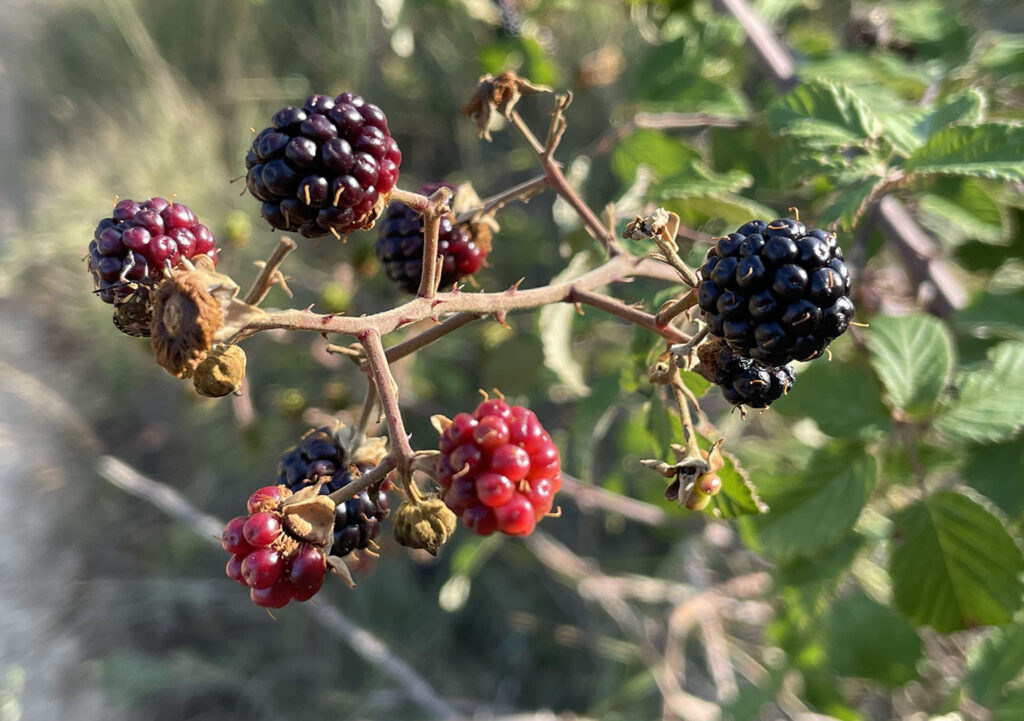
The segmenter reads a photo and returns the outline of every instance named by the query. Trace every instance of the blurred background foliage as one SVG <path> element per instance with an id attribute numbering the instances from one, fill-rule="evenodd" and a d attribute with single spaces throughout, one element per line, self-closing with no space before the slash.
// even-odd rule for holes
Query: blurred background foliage
<path id="1" fill-rule="evenodd" d="M 80 259 L 94 226 L 120 197 L 176 196 L 216 232 L 223 269 L 245 287 L 277 241 L 236 182 L 251 136 L 277 108 L 316 92 L 354 90 L 383 107 L 403 151 L 402 188 L 440 179 L 471 181 L 482 196 L 536 175 L 535 159 L 513 134 L 498 131 L 487 145 L 458 111 L 481 74 L 508 69 L 576 94 L 559 157 L 593 208 L 614 203 L 621 222 L 660 203 L 682 215 L 690 260 L 700 262 L 708 238 L 753 217 L 777 216 L 795 205 L 808 223 L 839 225 L 853 270 L 860 327 L 833 344 L 834 358 L 801 368 L 794 391 L 766 414 L 732 414 L 713 388 L 702 399 L 709 435 L 723 435 L 731 455 L 719 515 L 756 511 L 745 476 L 770 512 L 726 521 L 664 505 L 660 479 L 639 469 L 638 458 L 666 457 L 679 425 L 645 377 L 655 340 L 593 310 L 578 318 L 570 306 L 473 325 L 395 366 L 414 446 L 431 446 L 430 414 L 470 408 L 480 387 L 497 387 L 536 410 L 557 441 L 568 473 L 608 494 L 563 493 L 562 514 L 529 543 L 460 533 L 435 562 L 385 542 L 381 559 L 361 558 L 354 592 L 335 582 L 321 594 L 416 668 L 444 699 L 472 718 L 538 709 L 601 719 L 693 718 L 990 719 L 1024 719 L 1021 529 L 1024 522 L 1024 281 L 1021 184 L 1024 180 L 1024 11 L 1018 2 L 760 0 L 752 5 L 795 52 L 802 84 L 786 97 L 765 80 L 737 22 L 702 0 L 449 0 L 303 1 L 9 0 L 0 5 L 0 144 L 4 152 L 0 220 L 3 398 L 5 592 L 0 719 L 41 718 L 56 704 L 77 718 L 245 719 L 432 717 L 388 678 L 292 605 L 271 621 L 222 575 L 223 553 L 157 511 L 111 487 L 94 470 L 98 453 L 111 453 L 219 517 L 234 516 L 250 490 L 273 480 L 278 456 L 311 425 L 359 412 L 363 379 L 347 361 L 326 355 L 320 336 L 266 332 L 248 342 L 249 390 L 244 400 L 205 400 L 152 364 L 148 343 L 118 334 Z M 504 210 L 490 265 L 475 280 L 487 290 L 544 284 L 571 263 L 577 270 L 599 262 L 597 249 L 567 207 L 545 195 Z M 303 240 L 285 264 L 294 299 L 274 289 L 266 304 L 355 314 L 376 312 L 403 300 L 377 269 L 370 232 L 341 243 Z M 967 293 L 965 307 L 940 321 L 919 311 L 928 301 L 872 222 L 872 204 L 885 194 L 902 200 Z M 654 307 L 679 290 L 639 281 L 616 292 Z M 657 127 L 665 112 L 706 114 L 696 128 Z M 548 101 L 528 98 L 519 108 L 542 130 Z"/>

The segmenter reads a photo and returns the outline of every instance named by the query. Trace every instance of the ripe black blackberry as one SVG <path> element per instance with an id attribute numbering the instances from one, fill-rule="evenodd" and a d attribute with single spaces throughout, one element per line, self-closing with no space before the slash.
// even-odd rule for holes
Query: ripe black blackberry
<path id="1" fill-rule="evenodd" d="M 141 202 L 125 198 L 116 203 L 111 217 L 105 218 L 99 222 L 89 245 L 88 267 L 101 300 L 108 303 L 127 299 L 144 279 L 161 280 L 166 266 L 176 267 L 182 259 L 192 259 L 205 254 L 216 264 L 217 256 L 214 236 L 208 228 L 199 222 L 191 209 L 187 206 L 157 197 Z"/>
<path id="2" fill-rule="evenodd" d="M 347 465 L 344 450 L 327 426 L 306 433 L 298 444 L 284 453 L 279 461 L 278 482 L 295 491 L 310 485 L 323 476 L 330 476 L 331 480 L 321 487 L 321 494 L 330 494 L 348 484 L 354 478 L 372 469 L 370 465 L 359 463 Z M 343 557 L 355 550 L 364 549 L 379 535 L 381 522 L 390 513 L 390 503 L 386 490 L 386 485 L 382 485 L 375 498 L 371 499 L 368 490 L 363 490 L 354 497 L 337 505 L 335 510 L 334 541 L 330 554 Z"/>
<path id="3" fill-rule="evenodd" d="M 715 246 L 709 250 L 700 272 L 701 280 L 698 286 L 698 304 L 704 312 L 710 334 L 724 339 L 740 356 L 752 358 L 768 366 L 779 366 L 791 360 L 807 361 L 820 356 L 832 340 L 845 332 L 855 311 L 850 297 L 850 275 L 834 233 L 813 229 L 809 231 L 798 220 L 778 219 L 769 223 L 759 220 L 750 221 L 736 231 L 718 239 Z"/>
<path id="4" fill-rule="evenodd" d="M 379 107 L 347 91 L 334 98 L 319 94 L 310 96 L 301 108 L 290 106 L 279 110 L 272 118 L 272 125 L 257 134 L 246 157 L 246 187 L 262 204 L 261 214 L 275 228 L 297 232 L 307 237 L 321 237 L 330 232 L 342 236 L 359 229 L 371 227 L 397 180 L 402 156 L 397 144 L 389 133 L 386 117 Z"/>
<path id="5" fill-rule="evenodd" d="M 727 345 L 722 345 L 715 360 L 714 373 L 714 382 L 721 387 L 724 396 L 728 402 L 734 405 L 746 405 L 756 409 L 765 408 L 790 390 L 795 380 L 792 365 L 778 367 L 766 366 L 752 359 L 739 356 Z"/>
<path id="6" fill-rule="evenodd" d="M 386 210 L 374 249 L 377 257 L 383 264 L 388 277 L 409 293 L 417 293 L 422 273 L 423 235 L 423 222 L 421 214 L 401 203 L 392 203 Z M 490 249 L 489 235 L 484 235 L 477 241 L 466 226 L 453 224 L 451 216 L 445 216 L 440 221 L 438 249 L 443 262 L 439 286 L 443 288 L 449 286 L 464 277 L 475 273 L 481 268 Z M 456 186 L 449 183 L 433 183 L 422 186 L 417 192 L 428 196 L 441 187 L 446 187 L 455 192 Z"/>

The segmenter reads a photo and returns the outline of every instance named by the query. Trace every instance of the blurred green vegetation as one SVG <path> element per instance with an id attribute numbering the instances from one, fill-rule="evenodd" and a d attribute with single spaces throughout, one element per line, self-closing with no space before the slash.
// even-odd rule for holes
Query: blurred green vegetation
<path id="1" fill-rule="evenodd" d="M 119 197 L 176 196 L 212 228 L 222 249 L 220 268 L 245 287 L 277 241 L 237 182 L 251 136 L 277 108 L 316 92 L 358 91 L 383 108 L 404 155 L 399 184 L 468 179 L 483 196 L 536 175 L 536 161 L 514 134 L 498 131 L 488 145 L 458 112 L 481 74 L 509 69 L 576 94 L 559 157 L 593 208 L 615 202 L 620 223 L 657 203 L 676 211 L 691 230 L 712 235 L 797 205 L 807 222 L 838 225 L 857 277 L 858 318 L 870 322 L 833 344 L 834 359 L 802 368 L 792 395 L 743 421 L 710 389 L 701 404 L 732 455 L 721 515 L 756 510 L 743 473 L 772 511 L 727 522 L 664 505 L 660 480 L 636 461 L 667 456 L 679 426 L 645 376 L 656 340 L 592 310 L 579 318 L 570 306 L 509 317 L 509 329 L 481 321 L 395 365 L 414 446 L 431 446 L 430 414 L 469 408 L 479 387 L 498 387 L 535 410 L 556 438 L 567 473 L 603 488 L 657 505 L 666 515 L 652 528 L 628 514 L 561 501 L 563 515 L 540 528 L 609 576 L 636 582 L 619 605 L 543 563 L 535 545 L 460 533 L 435 562 L 408 555 L 392 542 L 357 564 L 355 592 L 333 583 L 323 596 L 380 637 L 460 710 L 485 714 L 545 708 L 603 719 L 683 718 L 689 693 L 721 708 L 721 718 L 775 719 L 811 710 L 840 719 L 924 718 L 983 706 L 1007 721 L 1021 708 L 1019 667 L 999 662 L 1021 636 L 1021 537 L 1024 509 L 1020 423 L 1024 292 L 1020 123 L 1024 118 L 1024 20 L 1019 3 L 922 0 L 882 3 L 764 0 L 753 5 L 796 51 L 803 85 L 785 98 L 762 77 L 738 24 L 703 0 L 520 0 L 504 15 L 488 0 L 377 0 L 373 2 L 234 0 L 58 0 L 10 4 L 1 36 L 10 107 L 0 217 L 13 219 L 1 233 L 0 308 L 33 329 L 32 355 L 10 348 L 8 362 L 63 395 L 111 452 L 219 517 L 234 516 L 250 489 L 273 480 L 278 456 L 325 412 L 358 413 L 363 380 L 352 364 L 326 355 L 319 335 L 265 333 L 246 342 L 253 420 L 243 426 L 230 400 L 203 400 L 152 363 L 148 342 L 119 335 L 81 262 L 93 227 Z M 81 556 L 82 600 L 65 619 L 91 654 L 80 682 L 94 684 L 130 719 L 428 717 L 388 679 L 292 606 L 271 621 L 222 575 L 223 553 L 101 481 L 84 455 L 67 469 L 66 495 L 78 509 L 61 545 Z M 596 265 L 597 248 L 568 210 L 544 195 L 504 210 L 490 265 L 475 280 L 487 290 L 544 284 L 570 263 Z M 403 299 L 375 267 L 371 233 L 358 233 L 347 242 L 302 240 L 283 268 L 296 297 L 273 290 L 266 304 L 359 315 L 393 306 Z M 913 176 L 892 188 L 953 262 L 971 303 L 946 321 L 912 313 L 919 292 L 858 206 L 894 168 Z M 612 132 L 640 112 L 709 113 L 740 126 Z M 655 308 L 673 292 L 640 280 L 615 292 Z M 525 99 L 519 109 L 536 129 L 547 123 L 547 100 Z M 725 583 L 770 574 L 771 584 L 747 596 Z M 956 156 L 968 132 L 1011 129 L 977 139 L 978 157 Z M 713 604 L 693 606 L 686 601 L 714 586 Z M 645 580 L 669 591 L 644 597 Z M 698 263 L 706 245 L 683 248 Z"/>

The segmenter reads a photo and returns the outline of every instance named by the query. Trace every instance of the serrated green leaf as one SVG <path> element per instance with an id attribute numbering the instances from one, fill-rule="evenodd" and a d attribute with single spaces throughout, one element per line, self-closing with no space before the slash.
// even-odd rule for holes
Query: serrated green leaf
<path id="1" fill-rule="evenodd" d="M 985 293 L 970 305 L 953 316 L 954 326 L 960 331 L 982 338 L 995 337 L 1024 341 L 1024 290 L 1008 294 Z"/>
<path id="2" fill-rule="evenodd" d="M 922 656 L 921 639 L 905 618 L 860 592 L 835 602 L 825 620 L 825 642 L 829 664 L 839 675 L 874 679 L 891 686 L 901 685 L 916 677 L 915 666 Z"/>
<path id="3" fill-rule="evenodd" d="M 938 131 L 906 160 L 905 168 L 916 175 L 933 174 L 990 178 L 1007 181 L 1024 181 L 1024 127 L 1006 124 L 991 123 L 977 126 L 954 126 Z"/>
<path id="4" fill-rule="evenodd" d="M 1004 342 L 989 353 L 990 363 L 985 367 L 962 374 L 957 383 L 958 396 L 948 403 L 936 421 L 936 428 L 949 439 L 960 441 L 994 442 L 1012 437 L 1024 426 L 1024 373 L 1024 342 Z"/>
<path id="5" fill-rule="evenodd" d="M 867 201 L 873 190 L 885 180 L 877 174 L 866 177 L 852 185 L 841 190 L 830 196 L 825 207 L 817 213 L 817 220 L 820 225 L 825 225 L 838 220 L 843 229 L 851 230 L 867 209 Z"/>
<path id="6" fill-rule="evenodd" d="M 680 167 L 670 176 L 652 186 L 648 194 L 654 200 L 672 200 L 700 196 L 714 197 L 723 194 L 737 192 L 752 185 L 752 179 L 750 175 L 741 171 L 735 170 L 722 174 L 715 173 L 698 160 L 694 160 Z"/>
<path id="7" fill-rule="evenodd" d="M 737 227 L 754 218 L 778 217 L 779 215 L 775 210 L 742 196 L 730 193 L 721 193 L 715 196 L 701 197 L 693 197 L 677 201 L 668 200 L 664 202 L 666 209 L 677 212 L 684 221 L 694 225 L 710 220 L 721 221 L 728 226 Z"/>
<path id="8" fill-rule="evenodd" d="M 757 515 L 767 512 L 768 508 L 760 498 L 746 471 L 740 467 L 738 459 L 728 452 L 723 452 L 724 467 L 717 474 L 722 483 L 721 491 L 713 497 L 711 503 L 705 508 L 706 512 L 718 518 L 728 519 L 743 516 Z M 700 447 L 706 450 L 712 445 L 706 438 L 699 437 Z"/>
<path id="9" fill-rule="evenodd" d="M 922 138 L 928 138 L 938 131 L 951 126 L 961 124 L 976 124 L 981 122 L 985 103 L 985 98 L 981 91 L 976 89 L 970 89 L 946 98 L 942 103 L 920 121 L 915 128 Z"/>
<path id="10" fill-rule="evenodd" d="M 967 674 L 965 680 L 970 697 L 979 704 L 987 708 L 996 708 L 1004 698 L 1004 686 L 1017 680 L 1024 680 L 1024 624 L 1018 623 L 1002 629 L 994 629 L 972 652 L 967 660 Z"/>
<path id="11" fill-rule="evenodd" d="M 974 198 L 972 206 L 960 200 L 949 199 L 932 193 L 919 193 L 917 197 L 917 213 L 922 226 L 948 246 L 957 246 L 967 241 L 975 241 L 993 244 L 1002 244 L 1006 239 L 1004 211 L 989 197 Z"/>
<path id="12" fill-rule="evenodd" d="M 657 177 L 662 178 L 672 175 L 677 169 L 698 158 L 699 154 L 680 141 L 655 130 L 640 129 L 617 143 L 611 155 L 612 169 L 621 181 L 628 184 L 632 182 L 640 165 L 648 167 Z"/>
<path id="13" fill-rule="evenodd" d="M 968 484 L 991 501 L 1013 521 L 1024 520 L 1024 439 L 1017 439 L 1011 442 L 974 447 L 964 456 L 960 474 Z"/>
<path id="14" fill-rule="evenodd" d="M 917 313 L 901 317 L 877 317 L 871 321 L 868 336 L 869 348 L 872 365 L 886 390 L 889 404 L 903 411 L 913 418 L 921 418 L 930 414 L 935 407 L 940 395 L 950 382 L 954 359 L 953 339 L 943 323 L 932 317 Z"/>
<path id="15" fill-rule="evenodd" d="M 1024 556 L 1000 521 L 981 504 L 963 494 L 952 491 L 940 491 L 900 511 L 893 517 L 894 529 L 890 566 L 895 604 L 903 614 L 919 625 L 927 625 L 943 633 L 983 624 L 1006 624 L 1021 606 L 1024 589 L 1020 576 L 1024 571 Z"/>
<path id="16" fill-rule="evenodd" d="M 879 387 L 870 374 L 848 364 L 814 361 L 798 374 L 793 387 L 787 395 L 773 404 L 773 410 L 783 415 L 799 418 L 808 417 L 814 420 L 822 432 L 837 438 L 870 438 L 880 434 L 892 424 L 889 415 L 881 400 Z"/>
<path id="17" fill-rule="evenodd" d="M 880 135 L 880 126 L 876 117 L 851 88 L 818 80 L 805 83 L 779 100 L 769 111 L 769 119 L 774 131 L 784 135 L 794 131 L 806 142 L 817 129 L 821 139 L 830 139 L 837 145 L 863 143 Z"/>
<path id="18" fill-rule="evenodd" d="M 814 455 L 805 473 L 782 492 L 769 495 L 766 488 L 762 487 L 764 498 L 770 509 L 769 513 L 755 520 L 758 541 L 766 553 L 781 561 L 814 555 L 836 543 L 849 533 L 876 484 L 876 468 L 874 460 L 859 447 L 826 447 Z"/>

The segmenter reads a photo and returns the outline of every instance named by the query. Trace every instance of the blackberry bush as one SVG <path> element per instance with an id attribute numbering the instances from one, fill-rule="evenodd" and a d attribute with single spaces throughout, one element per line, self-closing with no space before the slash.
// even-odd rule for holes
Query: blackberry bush
<path id="1" fill-rule="evenodd" d="M 88 269 L 93 276 L 95 286 L 102 301 L 113 304 L 116 300 L 127 298 L 141 282 L 154 282 L 163 278 L 165 268 L 177 266 L 182 259 L 191 260 L 203 254 L 217 264 L 217 254 L 214 237 L 208 227 L 200 223 L 190 207 L 158 197 L 141 202 L 125 198 L 117 202 L 111 216 L 99 221 L 89 246 Z"/>
<path id="2" fill-rule="evenodd" d="M 819 357 L 833 340 L 846 331 L 855 311 L 850 296 L 850 275 L 834 233 L 807 228 L 797 220 L 779 219 L 769 222 L 754 220 L 743 225 L 735 232 L 720 238 L 709 251 L 701 268 L 697 299 L 711 334 L 724 339 L 735 352 L 770 366 L 779 366 L 791 360 L 806 361 Z"/>
<path id="3" fill-rule="evenodd" d="M 272 125 L 258 132 L 245 159 L 247 190 L 262 203 L 261 214 L 273 228 L 297 232 L 306 237 L 322 237 L 330 232 L 340 237 L 359 229 L 371 227 L 385 204 L 397 180 L 402 156 L 397 144 L 390 134 L 386 117 L 380 108 L 350 91 L 333 98 L 323 94 L 310 95 L 301 107 L 287 106 L 273 115 Z"/>
<path id="4" fill-rule="evenodd" d="M 424 237 L 423 219 L 420 213 L 402 203 L 390 203 L 379 226 L 379 235 L 374 247 L 377 258 L 381 261 L 388 277 L 408 293 L 416 293 L 421 281 Z M 441 288 L 449 287 L 459 280 L 480 270 L 490 250 L 489 235 L 479 236 L 479 242 L 467 226 L 453 223 L 454 218 L 449 214 L 440 219 L 438 251 L 443 263 L 440 281 Z M 455 192 L 456 185 L 448 183 L 434 183 L 421 186 L 417 192 L 428 196 L 440 187 L 446 187 Z"/>

